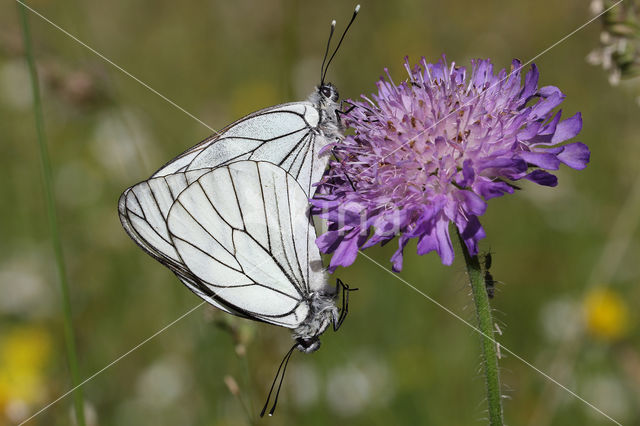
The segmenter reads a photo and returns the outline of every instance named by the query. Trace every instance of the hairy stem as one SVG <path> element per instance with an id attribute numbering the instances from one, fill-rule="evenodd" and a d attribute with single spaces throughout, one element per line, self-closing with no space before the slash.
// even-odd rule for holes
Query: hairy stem
<path id="1" fill-rule="evenodd" d="M 27 11 L 23 5 L 17 3 L 23 34 L 25 54 L 30 74 L 30 80 L 33 96 L 33 105 L 38 143 L 39 147 L 46 204 L 52 244 L 56 262 L 61 292 L 64 322 L 64 332 L 68 364 L 70 369 L 72 383 L 75 390 L 73 391 L 76 422 L 78 426 L 85 426 L 84 405 L 82 390 L 77 387 L 80 382 L 74 331 L 72 318 L 70 297 L 61 241 L 57 223 L 55 204 L 55 198 L 52 183 L 52 170 L 45 136 L 44 123 L 37 72 L 33 55 Z"/>
<path id="2" fill-rule="evenodd" d="M 481 333 L 482 361 L 486 384 L 489 419 L 490 426 L 503 425 L 503 420 L 501 400 L 501 392 L 499 376 L 497 350 L 496 343 L 494 337 L 494 327 L 489 300 L 486 289 L 483 275 L 478 256 L 471 256 L 459 232 L 458 233 L 459 241 L 463 252 L 469 277 L 478 323 L 478 327 Z"/>

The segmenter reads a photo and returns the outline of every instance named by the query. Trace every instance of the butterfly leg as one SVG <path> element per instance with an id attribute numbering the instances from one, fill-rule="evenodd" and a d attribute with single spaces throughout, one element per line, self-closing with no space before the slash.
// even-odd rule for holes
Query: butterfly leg
<path id="1" fill-rule="evenodd" d="M 339 329 L 346 317 L 348 312 L 349 292 L 359 290 L 356 288 L 351 288 L 346 284 L 339 279 L 337 279 L 336 286 L 336 292 L 340 286 L 342 289 L 342 306 L 338 318 L 334 318 L 333 328 L 335 332 Z"/>
<path id="2" fill-rule="evenodd" d="M 331 147 L 331 152 L 334 157 L 338 162 L 343 163 L 344 160 L 341 160 L 338 156 L 336 152 L 335 147 Z M 355 186 L 353 182 L 346 173 L 343 173 L 345 177 L 351 186 L 354 191 L 356 190 Z"/>
<path id="3" fill-rule="evenodd" d="M 331 148 L 331 153 L 336 160 L 340 163 L 344 162 L 344 159 L 341 160 L 336 152 L 336 148 L 335 146 Z M 356 188 L 348 174 L 344 173 L 343 173 L 349 183 L 355 192 Z"/>
<path id="4" fill-rule="evenodd" d="M 343 104 L 346 103 L 352 106 L 345 111 L 340 110 L 336 110 L 336 116 L 338 119 L 339 122 L 341 119 L 341 115 L 344 116 L 348 115 L 352 110 L 356 108 L 356 105 L 353 104 L 345 101 L 342 101 Z M 342 109 L 342 104 L 341 107 Z"/>

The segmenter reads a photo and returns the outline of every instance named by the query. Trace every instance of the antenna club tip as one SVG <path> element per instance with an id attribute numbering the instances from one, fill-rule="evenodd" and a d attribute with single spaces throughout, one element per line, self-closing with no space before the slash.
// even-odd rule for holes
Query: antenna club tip
<path id="1" fill-rule="evenodd" d="M 358 13 L 360 9 L 361 5 L 360 7 L 360 4 L 357 4 L 355 8 L 354 13 Z"/>
<path id="2" fill-rule="evenodd" d="M 336 20 L 332 20 L 331 25 L 333 27 L 337 26 L 336 25 Z"/>

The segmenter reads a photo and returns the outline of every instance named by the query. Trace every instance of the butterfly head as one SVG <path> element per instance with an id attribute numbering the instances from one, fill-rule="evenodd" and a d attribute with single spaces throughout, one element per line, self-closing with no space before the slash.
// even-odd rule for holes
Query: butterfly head
<path id="1" fill-rule="evenodd" d="M 338 102 L 339 96 L 337 88 L 332 83 L 322 83 L 312 92 L 308 99 L 316 108 L 320 116 L 319 122 L 317 128 L 323 133 L 327 140 L 333 140 L 340 137 L 342 129 L 336 113 L 340 106 Z"/>
<path id="2" fill-rule="evenodd" d="M 326 104 L 329 103 L 336 103 L 339 98 L 339 94 L 337 88 L 331 83 L 322 83 L 317 89 L 319 96 L 321 102 Z"/>
<path id="3" fill-rule="evenodd" d="M 314 336 L 308 339 L 302 338 L 296 338 L 296 349 L 304 353 L 310 353 L 314 352 L 318 350 L 321 344 L 320 340 L 318 336 Z"/>

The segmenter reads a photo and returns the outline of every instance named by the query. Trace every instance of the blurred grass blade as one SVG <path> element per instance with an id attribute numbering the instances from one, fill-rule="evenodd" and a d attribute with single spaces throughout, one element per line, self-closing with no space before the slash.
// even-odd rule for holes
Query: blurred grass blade
<path id="1" fill-rule="evenodd" d="M 54 192 L 52 184 L 52 171 L 45 136 L 43 115 L 37 73 L 33 55 L 30 32 L 26 8 L 17 1 L 18 12 L 20 17 L 23 34 L 25 55 L 30 74 L 30 79 L 33 95 L 33 105 L 38 143 L 40 151 L 42 174 L 51 238 L 56 261 L 61 291 L 64 321 L 64 331 L 67 355 L 72 382 L 74 388 L 80 383 L 71 308 L 68 285 L 62 247 L 56 217 Z M 85 426 L 84 406 L 82 390 L 78 388 L 73 391 L 76 420 L 76 425 Z"/>

